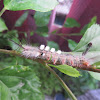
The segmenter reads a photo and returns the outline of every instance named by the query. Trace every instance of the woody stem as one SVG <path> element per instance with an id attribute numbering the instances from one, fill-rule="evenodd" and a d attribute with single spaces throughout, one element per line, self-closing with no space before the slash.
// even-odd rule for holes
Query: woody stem
<path id="1" fill-rule="evenodd" d="M 45 67 L 57 78 L 62 86 L 68 94 L 72 100 L 77 100 L 77 99 L 70 89 L 68 87 L 61 78 L 57 75 L 55 71 L 46 64 Z"/>
<path id="2" fill-rule="evenodd" d="M 6 10 L 7 9 L 3 8 L 0 13 L 0 18 Z"/>

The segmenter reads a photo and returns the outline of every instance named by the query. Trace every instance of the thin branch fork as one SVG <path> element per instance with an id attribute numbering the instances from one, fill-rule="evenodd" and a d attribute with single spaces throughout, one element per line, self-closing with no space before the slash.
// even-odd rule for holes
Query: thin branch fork
<path id="1" fill-rule="evenodd" d="M 74 68 L 79 69 L 90 71 L 96 72 L 100 73 L 100 69 L 96 69 L 96 67 L 91 65 L 92 66 L 87 66 L 79 67 L 73 66 Z M 0 53 L 11 54 L 15 56 L 17 56 L 25 58 L 26 57 L 24 57 L 19 53 L 13 50 L 10 50 L 0 49 Z M 26 59 L 30 59 L 38 62 L 44 64 L 46 61 L 47 60 L 39 59 L 40 58 L 36 59 L 28 58 Z M 50 62 L 46 62 L 52 64 L 51 60 Z M 60 63 L 55 64 L 58 65 L 60 65 Z"/>

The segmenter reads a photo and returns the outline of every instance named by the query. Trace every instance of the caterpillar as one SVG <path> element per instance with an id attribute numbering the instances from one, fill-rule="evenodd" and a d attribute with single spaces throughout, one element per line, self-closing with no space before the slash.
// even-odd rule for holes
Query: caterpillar
<path id="1" fill-rule="evenodd" d="M 70 66 L 81 67 L 82 65 L 82 67 L 86 66 L 90 66 L 89 60 L 87 59 L 83 56 L 80 57 L 72 55 L 73 54 L 66 54 L 60 50 L 56 51 L 55 52 L 55 48 L 51 48 L 51 50 L 49 46 L 44 47 L 46 46 L 44 45 L 39 46 L 41 47 L 33 47 L 26 45 L 24 45 L 23 48 L 24 48 L 21 53 L 23 57 L 24 55 L 25 58 L 38 59 L 36 58 L 44 59 L 48 61 L 49 60 L 51 60 L 53 64 L 55 64 L 59 62 L 61 64 L 66 64 Z M 87 48 L 85 52 L 85 55 L 88 50 Z"/>
<path id="2" fill-rule="evenodd" d="M 67 53 L 60 51 L 62 50 L 55 51 L 55 48 L 51 48 L 51 50 L 49 46 L 41 45 L 39 46 L 41 47 L 34 47 L 26 45 L 23 45 L 23 46 L 17 43 L 12 40 L 8 39 L 13 42 L 17 45 L 22 48 L 21 53 L 22 56 L 26 58 L 35 59 L 39 59 L 37 58 L 43 59 L 48 61 L 51 60 L 53 64 L 55 64 L 59 62 L 59 63 L 63 65 L 66 64 L 70 66 L 77 67 L 87 67 L 91 65 L 91 62 L 89 58 L 88 60 L 85 56 L 91 47 L 92 45 L 92 43 L 90 43 L 88 44 L 86 49 L 82 54 L 82 56 L 78 57 L 80 56 L 75 56 L 71 54 L 65 54 Z"/>

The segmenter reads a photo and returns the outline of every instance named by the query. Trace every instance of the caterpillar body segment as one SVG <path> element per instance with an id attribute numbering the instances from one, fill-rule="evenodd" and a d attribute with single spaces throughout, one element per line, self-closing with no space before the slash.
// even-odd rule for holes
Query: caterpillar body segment
<path id="1" fill-rule="evenodd" d="M 70 66 L 80 67 L 84 67 L 88 66 L 86 67 L 90 66 L 90 64 L 89 60 L 84 57 L 86 56 L 80 56 L 82 57 L 71 55 L 73 54 L 65 54 L 60 51 L 61 50 L 55 51 L 54 47 L 53 49 L 52 47 L 50 51 L 50 47 L 46 46 L 46 47 L 43 45 L 42 44 L 39 49 L 38 47 L 33 47 L 25 45 L 26 46 L 23 46 L 24 49 L 22 51 L 22 56 L 27 57 L 25 58 L 37 59 L 38 58 L 48 60 L 46 61 L 50 60 L 54 63 L 52 64 L 55 64 L 59 62 L 61 64 L 66 64 Z"/>

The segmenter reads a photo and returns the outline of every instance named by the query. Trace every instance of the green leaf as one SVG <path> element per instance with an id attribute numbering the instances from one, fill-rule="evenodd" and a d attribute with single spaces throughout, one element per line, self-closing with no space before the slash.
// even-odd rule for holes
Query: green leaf
<path id="1" fill-rule="evenodd" d="M 11 100 L 39 100 L 43 99 L 43 96 L 40 90 L 40 83 L 38 77 L 36 76 L 34 71 L 31 70 L 33 69 L 31 69 L 27 66 L 18 65 L 14 66 L 11 66 L 6 68 L 2 70 L 0 70 L 0 79 L 5 85 L 9 90 L 10 92 L 11 97 L 14 98 Z M 10 100 L 12 99 L 8 99 L 6 100 Z M 2 100 L 4 100 L 3 98 Z"/>
<path id="2" fill-rule="evenodd" d="M 57 30 L 55 30 L 50 34 L 56 34 Z"/>
<path id="3" fill-rule="evenodd" d="M 8 30 L 8 29 L 5 23 L 1 17 L 0 19 L 0 32 L 5 31 L 3 30 Z"/>
<path id="4" fill-rule="evenodd" d="M 59 49 L 59 46 L 56 42 L 52 41 L 48 41 L 47 44 L 49 47 L 54 48 L 57 50 Z"/>
<path id="5" fill-rule="evenodd" d="M 44 31 L 44 33 L 48 32 L 48 27 L 46 26 L 42 26 L 44 27 L 37 27 L 36 33 L 37 31 L 38 34 L 42 34 Z"/>
<path id="6" fill-rule="evenodd" d="M 38 27 L 45 26 L 49 23 L 49 19 L 50 19 L 51 12 L 36 12 L 34 16 L 35 22 Z"/>
<path id="7" fill-rule="evenodd" d="M 42 12 L 46 12 L 54 9 L 57 4 L 58 4 L 57 0 L 52 0 L 54 1 L 50 0 L 4 0 L 4 8 L 7 10 L 17 11 L 20 10 L 25 10 L 30 9 Z"/>
<path id="8" fill-rule="evenodd" d="M 81 29 L 80 34 L 84 35 L 86 31 L 88 28 L 88 24 L 87 24 Z"/>
<path id="9" fill-rule="evenodd" d="M 28 12 L 26 12 L 16 21 L 15 26 L 15 27 L 19 27 L 23 24 L 26 19 L 28 15 Z"/>
<path id="10" fill-rule="evenodd" d="M 33 30 L 31 33 L 30 31 L 30 36 L 33 36 L 34 34 Z"/>
<path id="11" fill-rule="evenodd" d="M 18 37 L 18 31 L 16 30 L 10 30 L 12 31 L 9 31 L 5 34 L 3 34 L 4 39 L 5 38 L 10 38 L 11 39 L 16 37 L 17 39 Z"/>
<path id="12" fill-rule="evenodd" d="M 36 29 L 37 34 L 44 37 L 48 37 L 48 27 L 46 26 L 42 26 L 44 27 L 37 27 L 37 31 Z"/>
<path id="13" fill-rule="evenodd" d="M 11 94 L 9 89 L 1 80 L 0 82 L 0 100 L 11 100 Z"/>
<path id="14" fill-rule="evenodd" d="M 57 69 L 63 73 L 73 77 L 77 77 L 81 76 L 79 72 L 80 71 L 78 71 L 74 68 L 71 66 L 65 65 L 61 65 L 57 66 L 49 64 L 49 66 L 57 68 Z"/>
<path id="15" fill-rule="evenodd" d="M 84 35 L 76 47 L 74 51 L 79 51 L 77 52 L 82 51 L 80 52 L 85 51 L 86 47 L 87 49 L 87 44 L 91 42 L 92 44 L 92 49 L 91 47 L 90 51 L 96 51 L 94 52 L 99 51 L 100 51 L 100 45 L 99 47 L 100 43 L 99 45 L 100 41 L 100 25 L 96 24 L 93 25 L 89 28 L 88 29 L 85 33 Z"/>
<path id="16" fill-rule="evenodd" d="M 43 33 L 39 36 L 48 37 L 49 36 L 48 33 Z"/>
<path id="17" fill-rule="evenodd" d="M 19 50 L 21 48 L 16 44 L 14 42 L 18 43 L 19 45 L 20 43 L 19 39 L 15 37 L 16 38 L 13 38 L 11 39 L 15 42 L 10 41 L 9 42 L 9 46 L 14 50 Z"/>
<path id="18" fill-rule="evenodd" d="M 25 38 L 29 37 L 28 36 L 27 32 L 24 32 L 24 33 Z"/>
<path id="19" fill-rule="evenodd" d="M 89 71 L 90 75 L 97 80 L 100 80 L 100 73 L 92 72 Z"/>
<path id="20" fill-rule="evenodd" d="M 69 49 L 73 51 L 77 45 L 78 44 L 74 41 L 70 39 L 68 39 L 68 47 L 71 48 Z"/>
<path id="21" fill-rule="evenodd" d="M 88 29 L 89 28 L 94 24 L 96 24 L 97 20 L 97 17 L 95 15 L 91 20 L 88 25 Z"/>
<path id="22" fill-rule="evenodd" d="M 80 25 L 75 19 L 71 18 L 67 18 L 67 19 L 64 25 L 66 27 L 72 28 L 75 27 L 80 27 Z"/>

